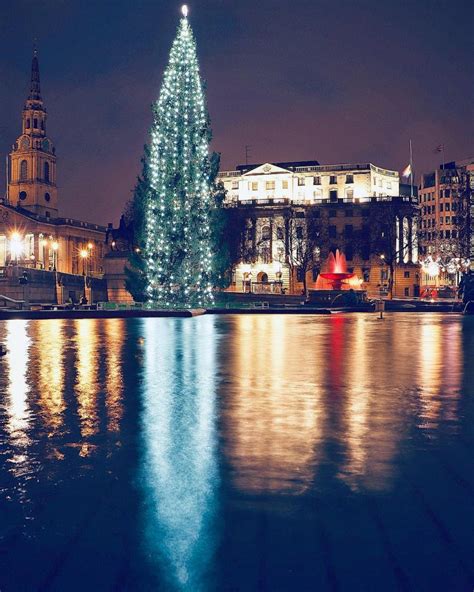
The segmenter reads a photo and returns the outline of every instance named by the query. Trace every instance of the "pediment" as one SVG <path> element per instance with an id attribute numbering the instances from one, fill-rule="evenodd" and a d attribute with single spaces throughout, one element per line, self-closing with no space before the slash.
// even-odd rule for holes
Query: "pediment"
<path id="1" fill-rule="evenodd" d="M 247 177 L 250 176 L 262 175 L 279 174 L 288 174 L 292 172 L 288 170 L 270 163 L 265 163 L 247 172 L 242 175 Z"/>

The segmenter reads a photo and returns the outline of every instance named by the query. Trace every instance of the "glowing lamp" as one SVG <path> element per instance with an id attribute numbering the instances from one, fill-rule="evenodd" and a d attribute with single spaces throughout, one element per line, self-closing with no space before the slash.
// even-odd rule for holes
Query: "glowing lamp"
<path id="1" fill-rule="evenodd" d="M 181 11 L 184 17 L 186 18 L 188 15 L 188 7 L 187 5 L 183 5 L 181 8 Z"/>
<path id="2" fill-rule="evenodd" d="M 88 253 L 87 250 L 83 249 L 80 252 L 80 256 L 84 259 L 88 257 Z"/>
<path id="3" fill-rule="evenodd" d="M 88 244 L 88 249 L 91 250 L 93 249 L 93 245 L 90 241 Z"/>
<path id="4" fill-rule="evenodd" d="M 56 241 L 55 240 L 52 244 L 52 248 L 55 252 L 56 251 L 59 249 L 59 243 Z"/>
<path id="5" fill-rule="evenodd" d="M 21 235 L 16 231 L 11 234 L 10 241 L 10 251 L 12 256 L 16 259 L 23 253 L 24 247 L 23 241 Z"/>

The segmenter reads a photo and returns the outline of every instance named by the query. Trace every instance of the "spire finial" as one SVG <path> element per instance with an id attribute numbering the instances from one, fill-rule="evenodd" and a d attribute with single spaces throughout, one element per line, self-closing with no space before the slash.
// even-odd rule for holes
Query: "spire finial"
<path id="1" fill-rule="evenodd" d="M 40 81 L 38 54 L 37 43 L 35 37 L 33 48 L 33 52 L 31 72 L 31 79 L 29 100 L 41 100 Z"/>
<path id="2" fill-rule="evenodd" d="M 189 10 L 188 11 L 188 7 L 185 3 L 183 6 L 182 4 L 181 11 L 182 13 L 184 18 L 187 18 Z"/>

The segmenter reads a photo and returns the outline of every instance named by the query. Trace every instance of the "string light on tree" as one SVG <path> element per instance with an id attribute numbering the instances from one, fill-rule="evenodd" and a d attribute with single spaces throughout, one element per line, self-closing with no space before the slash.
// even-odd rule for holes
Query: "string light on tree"
<path id="1" fill-rule="evenodd" d="M 151 145 L 148 159 L 149 185 L 146 201 L 145 247 L 143 255 L 145 262 L 147 300 L 169 306 L 207 305 L 212 299 L 211 283 L 212 261 L 209 220 L 212 203 L 210 176 L 209 144 L 211 136 L 209 121 L 197 57 L 195 40 L 187 18 L 189 8 L 184 4 L 181 9 L 182 17 L 173 43 L 158 100 L 154 106 L 154 121 L 151 133 Z"/>

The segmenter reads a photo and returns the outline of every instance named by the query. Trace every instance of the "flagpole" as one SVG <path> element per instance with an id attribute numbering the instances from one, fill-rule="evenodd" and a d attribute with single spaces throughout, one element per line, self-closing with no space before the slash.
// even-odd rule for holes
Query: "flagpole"
<path id="1" fill-rule="evenodd" d="M 409 142 L 410 160 L 410 184 L 411 190 L 410 192 L 411 200 L 413 200 L 413 161 L 412 146 L 412 142 L 410 138 Z"/>

